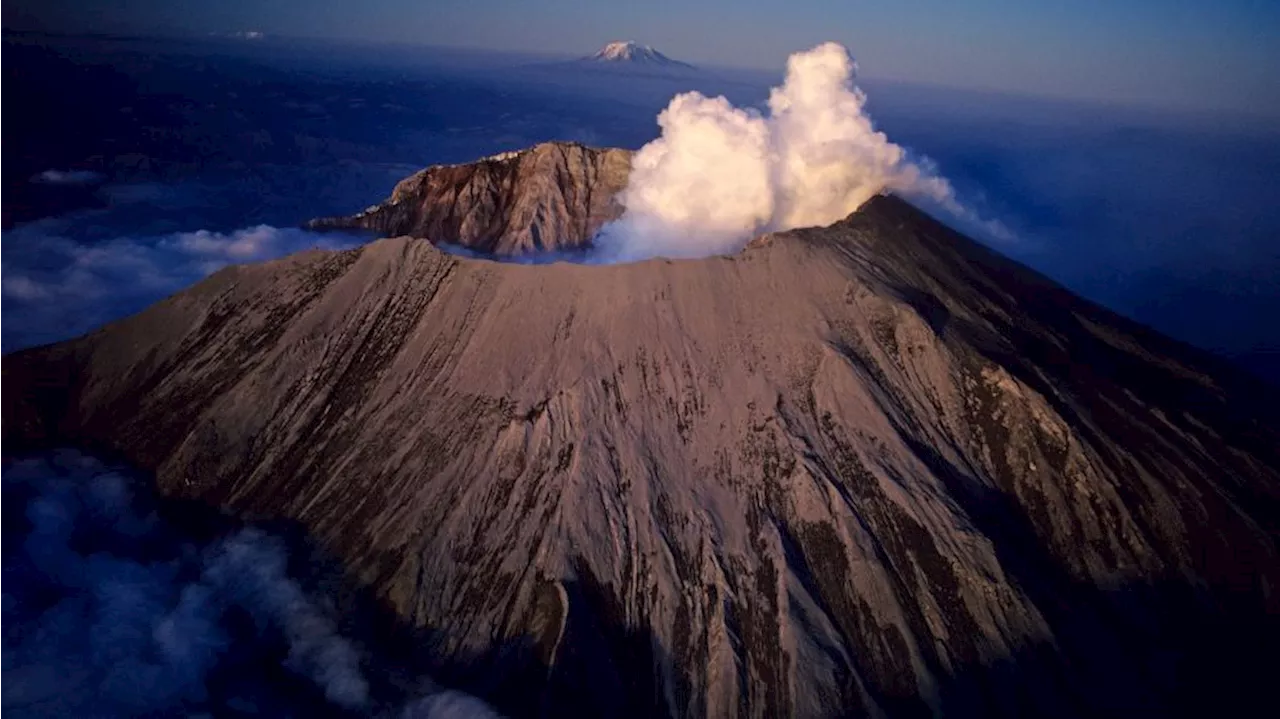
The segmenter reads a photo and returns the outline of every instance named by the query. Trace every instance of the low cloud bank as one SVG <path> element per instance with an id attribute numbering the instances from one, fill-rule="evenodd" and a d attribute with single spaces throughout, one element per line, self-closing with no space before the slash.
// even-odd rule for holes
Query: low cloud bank
<path id="1" fill-rule="evenodd" d="M 211 538 L 195 536 L 163 518 L 140 492 L 146 487 L 130 474 L 75 451 L 65 451 L 13 463 L 4 469 L 3 617 L 4 713 L 17 717 L 204 715 L 314 716 L 318 714 L 385 715 L 430 719 L 453 717 L 484 718 L 496 716 L 481 700 L 451 691 L 433 692 L 407 703 L 375 696 L 366 673 L 370 652 L 342 635 L 330 600 L 310 592 L 305 582 L 292 575 L 285 541 L 261 529 L 246 526 Z"/>
<path id="2" fill-rule="evenodd" d="M 33 176 L 30 181 L 34 184 L 75 186 L 96 184 L 103 181 L 104 177 L 96 172 L 85 170 L 66 170 L 48 169 Z"/>
<path id="3" fill-rule="evenodd" d="M 4 306 L 4 351 L 9 351 L 27 346 L 60 340 L 81 334 L 111 320 L 132 314 L 228 265 L 269 260 L 307 249 L 339 250 L 357 246 L 368 238 L 339 233 L 316 233 L 298 229 L 260 225 L 223 233 L 202 230 L 154 236 L 125 236 L 90 242 L 72 237 L 70 225 L 77 217 L 41 220 L 7 231 L 0 268 Z"/>
<path id="4" fill-rule="evenodd" d="M 832 42 L 790 56 L 784 84 L 771 90 L 768 115 L 734 106 L 724 97 L 709 98 L 695 91 L 677 95 L 657 118 L 663 134 L 636 153 L 627 187 L 619 198 L 626 209 L 622 217 L 604 228 L 596 240 L 598 258 L 605 261 L 628 261 L 657 256 L 695 257 L 735 252 L 760 233 L 829 224 L 849 215 L 873 196 L 889 190 L 945 211 L 970 224 L 978 220 L 957 201 L 951 185 L 936 173 L 928 161 L 915 159 L 876 129 L 865 111 L 866 95 L 854 85 L 856 65 L 846 48 Z M 982 229 L 999 231 L 994 224 Z"/>

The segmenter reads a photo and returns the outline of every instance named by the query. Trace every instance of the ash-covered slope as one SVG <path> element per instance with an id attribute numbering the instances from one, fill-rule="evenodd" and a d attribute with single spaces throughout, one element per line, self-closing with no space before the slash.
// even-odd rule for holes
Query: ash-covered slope
<path id="1" fill-rule="evenodd" d="M 457 244 L 482 252 L 501 255 L 514 255 L 543 250 L 572 250 L 586 247 L 603 224 L 617 218 L 623 210 L 614 197 L 626 186 L 632 152 L 619 149 L 597 149 L 573 143 L 551 142 L 517 152 L 505 153 L 467 164 L 429 167 L 399 182 L 388 200 L 353 216 L 312 220 L 307 226 L 312 229 L 366 229 L 390 236 L 410 236 Z"/>
<path id="2" fill-rule="evenodd" d="M 1250 713 L 1276 668 L 1280 438 L 1268 391 L 1208 357 L 1117 317 L 961 237 L 898 200 L 881 196 L 835 226 L 766 236 L 736 256 L 607 266 L 502 264 L 447 255 L 421 239 L 386 239 L 346 253 L 309 252 L 262 265 L 230 268 L 136 316 L 81 339 L 5 358 L 5 449 L 62 441 L 115 451 L 156 472 L 163 492 L 302 522 L 407 621 L 440 630 L 437 653 L 471 669 L 469 685 L 513 714 L 628 716 L 1134 716 Z"/>

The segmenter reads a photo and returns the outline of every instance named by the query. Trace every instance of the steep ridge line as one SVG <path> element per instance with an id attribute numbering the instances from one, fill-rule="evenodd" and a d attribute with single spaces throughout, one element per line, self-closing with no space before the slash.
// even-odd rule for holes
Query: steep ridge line
<path id="1" fill-rule="evenodd" d="M 614 198 L 625 187 L 630 169 L 631 151 L 616 149 L 598 149 L 571 142 L 547 142 L 519 152 L 506 153 L 460 165 L 437 165 L 425 169 L 397 183 L 389 199 L 353 216 L 314 219 L 306 224 L 309 229 L 371 230 L 385 236 L 411 236 L 454 244 L 489 255 L 516 256 L 541 252 L 585 249 L 601 226 L 621 215 L 622 207 Z"/>

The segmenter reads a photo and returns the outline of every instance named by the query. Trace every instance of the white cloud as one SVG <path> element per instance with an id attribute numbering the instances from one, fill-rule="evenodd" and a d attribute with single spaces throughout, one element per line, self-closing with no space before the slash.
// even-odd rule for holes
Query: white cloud
<path id="1" fill-rule="evenodd" d="M 302 247 L 305 243 L 317 241 L 321 236 L 299 230 L 283 230 L 267 225 L 260 225 L 228 233 L 219 233 L 202 230 L 177 234 L 164 241 L 165 244 L 191 256 L 213 258 L 229 262 L 247 262 L 279 256 Z"/>
<path id="2" fill-rule="evenodd" d="M 94 242 L 69 238 L 71 225 L 77 218 L 56 218 L 23 225 L 5 233 L 0 271 L 0 286 L 4 299 L 4 350 L 68 338 L 142 309 L 155 301 L 184 288 L 227 265 L 267 260 L 308 249 L 344 249 L 365 241 L 360 237 L 338 233 L 316 233 L 298 229 L 260 225 L 225 233 L 202 230 L 149 237 L 120 237 Z"/>
<path id="3" fill-rule="evenodd" d="M 4 503 L 24 519 L 3 556 L 4 593 L 4 708 L 22 716 L 194 716 L 227 714 L 229 709 L 256 707 L 266 716 L 316 714 L 320 695 L 331 705 L 319 714 L 392 716 L 397 705 L 406 719 L 492 719 L 498 716 L 481 700 L 443 687 L 396 655 L 383 655 L 380 642 L 360 642 L 340 629 L 344 624 L 302 553 L 292 554 L 286 540 L 255 526 L 232 528 L 217 538 L 198 536 L 158 511 L 145 479 L 76 451 L 62 450 L 41 456 L 15 459 L 4 471 Z M 376 687 L 367 677 L 393 664 L 422 689 L 412 698 L 401 688 Z M 262 674 L 260 662 L 272 662 L 301 681 L 297 687 Z"/>
<path id="4" fill-rule="evenodd" d="M 597 244 L 607 254 L 615 250 L 624 257 L 700 255 L 731 251 L 770 220 L 774 213 L 775 195 L 770 176 L 770 131 L 767 122 L 754 111 L 735 108 L 723 97 L 711 99 L 695 92 L 677 95 L 658 118 L 663 137 L 645 146 L 635 155 L 627 188 L 619 198 L 627 210 L 620 220 L 606 228 Z"/>
<path id="5" fill-rule="evenodd" d="M 32 177 L 30 181 L 37 184 L 62 185 L 83 185 L 94 184 L 104 179 L 101 174 L 86 170 L 66 170 L 48 169 Z"/>
<path id="6" fill-rule="evenodd" d="M 923 201 L 973 224 L 977 219 L 956 200 L 952 186 L 925 161 L 915 161 L 874 126 L 864 109 L 866 97 L 853 83 L 856 65 L 845 47 L 831 42 L 791 56 L 784 85 L 772 89 L 767 117 L 753 109 L 734 108 L 724 97 L 708 98 L 694 91 L 676 96 L 658 118 L 663 135 L 637 151 L 626 190 L 619 197 L 626 210 L 620 219 L 604 228 L 596 243 L 602 259 L 622 262 L 656 256 L 693 257 L 734 252 L 759 233 L 833 223 L 854 211 L 874 195 L 890 191 Z"/>
<path id="7" fill-rule="evenodd" d="M 49 295 L 49 289 L 28 277 L 21 276 L 5 277 L 2 286 L 3 296 L 16 300 L 31 300 L 46 299 Z"/>

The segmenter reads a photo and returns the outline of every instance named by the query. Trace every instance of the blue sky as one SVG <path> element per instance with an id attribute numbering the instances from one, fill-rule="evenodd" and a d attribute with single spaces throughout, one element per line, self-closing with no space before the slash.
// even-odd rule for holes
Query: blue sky
<path id="1" fill-rule="evenodd" d="M 961 87 L 1280 117 L 1280 2 L 1270 0 L 1077 0 L 1073 2 L 1025 2 L 1017 0 L 910 0 L 892 3 L 849 0 L 653 0 L 641 3 L 575 0 L 226 0 L 215 4 L 204 0 L 13 0 L 5 5 L 5 26 L 56 30 L 176 34 L 259 30 L 278 35 L 339 38 L 555 53 L 585 53 L 611 39 L 637 39 L 677 57 L 700 63 L 778 69 L 788 53 L 829 39 L 852 47 L 867 76 Z"/>

